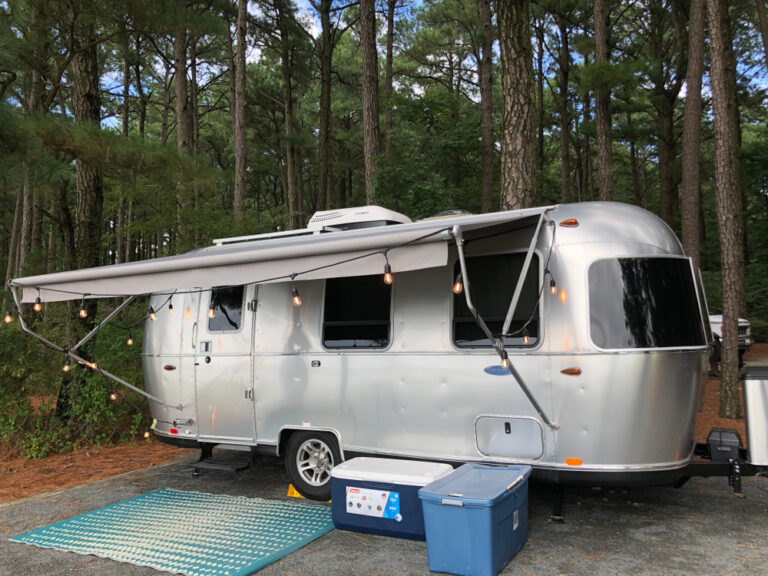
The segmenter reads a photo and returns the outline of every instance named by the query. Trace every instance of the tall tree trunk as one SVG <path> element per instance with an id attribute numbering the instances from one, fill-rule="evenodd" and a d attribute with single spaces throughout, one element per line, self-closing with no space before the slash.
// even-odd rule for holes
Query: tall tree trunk
<path id="1" fill-rule="evenodd" d="M 610 88 L 604 85 L 602 80 L 595 92 L 595 103 L 596 137 L 598 152 L 598 180 L 600 200 L 613 200 L 612 165 L 612 146 L 610 100 Z M 609 63 L 608 32 L 610 0 L 595 0 L 594 5 L 595 35 L 595 64 L 599 67 L 607 67 Z"/>
<path id="2" fill-rule="evenodd" d="M 173 46 L 175 77 L 177 135 L 178 150 L 182 153 L 188 153 L 192 146 L 192 125 L 189 104 L 189 99 L 187 81 L 187 29 L 183 23 L 178 26 L 174 39 Z M 176 237 L 178 248 L 186 247 L 187 236 L 185 228 L 184 216 L 188 202 L 185 192 L 183 182 L 179 181 L 177 185 Z"/>
<path id="3" fill-rule="evenodd" d="M 391 144 L 393 125 L 393 105 L 392 101 L 393 93 L 393 69 L 394 35 L 394 21 L 396 5 L 398 0 L 387 0 L 387 29 L 386 52 L 385 75 L 386 118 L 385 121 L 385 154 L 388 161 L 391 159 Z"/>
<path id="4" fill-rule="evenodd" d="M 762 39 L 764 52 L 764 62 L 767 67 L 768 65 L 768 15 L 766 12 L 765 0 L 756 0 L 758 19 L 758 23 Z"/>
<path id="5" fill-rule="evenodd" d="M 179 151 L 186 153 L 192 148 L 192 130 L 187 81 L 187 31 L 183 24 L 177 29 L 173 45 L 175 77 L 177 132 L 178 147 Z"/>
<path id="6" fill-rule="evenodd" d="M 166 144 L 169 136 L 169 118 L 171 107 L 171 84 L 172 72 L 167 62 L 164 69 L 163 86 L 163 105 L 161 113 L 161 142 L 164 146 Z"/>
<path id="7" fill-rule="evenodd" d="M 23 193 L 21 190 L 17 196 L 15 204 L 14 216 L 11 235 L 9 243 L 9 249 L 5 285 L 7 285 L 8 281 L 13 278 L 18 276 L 19 272 L 18 265 L 18 257 L 20 233 L 22 216 L 23 198 Z"/>
<path id="8" fill-rule="evenodd" d="M 103 186 L 101 169 L 98 163 L 77 159 L 76 164 L 76 180 L 77 200 L 75 240 L 77 252 L 77 267 L 90 267 L 99 266 L 101 259 L 101 242 L 103 195 Z M 80 23 L 77 42 L 79 47 L 73 59 L 74 87 L 73 111 L 76 122 L 100 126 L 100 75 L 98 66 L 94 24 L 89 22 Z"/>
<path id="9" fill-rule="evenodd" d="M 566 203 L 571 201 L 570 186 L 570 168 L 569 155 L 570 135 L 569 100 L 568 96 L 570 64 L 570 54 L 567 21 L 560 15 L 556 16 L 560 38 L 559 66 L 560 70 L 559 85 L 560 145 L 561 175 L 561 202 Z"/>
<path id="10" fill-rule="evenodd" d="M 679 211 L 679 202 L 673 163 L 676 157 L 676 142 L 674 132 L 674 102 L 675 98 L 671 100 L 669 93 L 658 94 L 658 101 L 656 109 L 658 169 L 659 173 L 659 185 L 661 197 L 661 217 L 671 228 L 676 229 L 675 225 Z"/>
<path id="11" fill-rule="evenodd" d="M 195 155 L 199 152 L 199 98 L 197 76 L 197 66 L 198 62 L 197 55 L 197 50 L 198 36 L 193 34 L 189 40 L 189 70 L 190 74 L 189 89 L 189 112 L 191 131 L 191 139 L 190 137 L 191 148 Z"/>
<path id="12" fill-rule="evenodd" d="M 478 69 L 479 75 L 482 125 L 482 169 L 481 212 L 489 212 L 493 210 L 494 181 L 494 151 L 495 147 L 493 117 L 492 57 L 493 35 L 492 18 L 490 0 L 480 0 L 480 7 L 482 28 L 481 47 L 481 55 Z"/>
<path id="13" fill-rule="evenodd" d="M 283 83 L 283 96 L 285 144 L 285 176 L 290 228 L 295 229 L 300 228 L 302 223 L 301 206 L 299 202 L 299 193 L 296 178 L 297 177 L 294 132 L 293 71 L 293 64 L 294 50 L 290 27 L 286 16 L 287 7 L 281 4 L 277 9 L 278 24 L 281 40 L 281 53 L 282 63 L 281 68 Z"/>
<path id="14" fill-rule="evenodd" d="M 237 52 L 235 66 L 235 87 L 234 142 L 235 166 L 234 209 L 235 218 L 238 223 L 242 222 L 244 218 L 246 187 L 246 172 L 247 160 L 246 137 L 246 96 L 245 85 L 247 5 L 247 0 L 238 0 L 238 13 L 236 29 Z"/>
<path id="15" fill-rule="evenodd" d="M 525 0 L 511 0 L 498 3 L 498 17 L 500 30 L 503 107 L 501 164 L 501 195 L 502 209 L 526 208 L 533 205 L 535 186 L 535 160 L 533 80 L 532 49 L 530 39 L 529 1 Z"/>
<path id="16" fill-rule="evenodd" d="M 330 136 L 332 84 L 332 57 L 334 46 L 332 35 L 333 33 L 330 15 L 332 0 L 321 0 L 320 4 L 315 4 L 316 9 L 319 10 L 321 21 L 321 34 L 319 52 L 321 71 L 318 153 L 319 189 L 319 200 L 318 205 L 329 209 L 333 207 L 333 194 L 331 188 L 331 141 Z"/>
<path id="17" fill-rule="evenodd" d="M 643 207 L 645 206 L 644 190 L 641 186 L 640 181 L 640 169 L 638 159 L 636 140 L 636 136 L 634 132 L 632 113 L 627 111 L 627 124 L 629 133 L 630 155 L 630 163 L 633 186 L 633 195 L 635 205 Z"/>
<path id="18" fill-rule="evenodd" d="M 137 34 L 135 42 L 136 60 L 134 64 L 134 73 L 136 80 L 136 88 L 139 99 L 139 136 L 143 142 L 145 135 L 145 129 L 147 105 L 147 99 L 144 93 L 141 72 L 141 37 Z"/>
<path id="19" fill-rule="evenodd" d="M 380 150 L 378 57 L 377 53 L 376 38 L 375 0 L 360 0 L 361 22 L 361 48 L 363 71 L 362 87 L 363 97 L 364 166 L 366 203 L 373 204 L 377 201 L 375 187 L 378 155 Z"/>
<path id="20" fill-rule="evenodd" d="M 739 303 L 743 298 L 744 280 L 743 225 L 742 201 L 739 170 L 739 123 L 736 96 L 736 62 L 729 25 L 727 0 L 707 0 L 711 46 L 711 75 L 715 138 L 715 194 L 718 216 L 722 269 L 723 314 L 720 413 L 724 417 L 735 418 L 740 417 L 741 411 L 738 389 L 738 327 Z"/>
<path id="21" fill-rule="evenodd" d="M 701 179 L 699 154 L 701 137 L 701 127 L 703 106 L 702 101 L 702 81 L 704 62 L 706 0 L 691 0 L 690 10 L 687 75 L 687 90 L 684 109 L 684 122 L 682 140 L 682 240 L 684 250 L 698 268 L 701 263 L 701 244 L 703 228 L 701 212 Z"/>
<path id="22" fill-rule="evenodd" d="M 543 190 L 541 189 L 545 165 L 545 119 L 544 86 L 546 79 L 546 75 L 544 69 L 544 53 L 546 49 L 545 45 L 544 26 L 543 22 L 539 21 L 536 25 L 537 51 L 536 59 L 537 61 L 536 86 L 537 144 L 536 167 L 536 174 L 539 175 L 538 190 L 538 197 L 542 197 Z"/>

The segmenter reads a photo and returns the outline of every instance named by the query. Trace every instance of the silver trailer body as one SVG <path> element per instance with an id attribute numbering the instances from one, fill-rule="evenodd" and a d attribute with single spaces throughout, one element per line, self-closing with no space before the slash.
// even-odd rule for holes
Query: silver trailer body
<path id="1" fill-rule="evenodd" d="M 363 345 L 328 336 L 345 322 L 330 321 L 344 277 L 248 284 L 227 294 L 193 286 L 152 296 L 150 302 L 159 319 L 146 321 L 143 360 L 147 391 L 160 402 L 150 400 L 156 434 L 173 442 L 241 445 L 280 454 L 294 431 L 316 431 L 331 434 L 343 454 L 360 453 L 455 462 L 480 461 L 530 464 L 543 475 L 556 480 L 625 478 L 637 474 L 651 481 L 690 463 L 695 446 L 694 427 L 697 399 L 706 374 L 709 341 L 705 303 L 696 274 L 673 232 L 653 214 L 629 205 L 607 203 L 560 205 L 511 222 L 478 224 L 479 216 L 446 218 L 446 229 L 473 222 L 463 233 L 464 243 L 448 239 L 446 264 L 395 273 L 387 319 Z M 514 300 L 518 277 L 529 255 L 529 268 L 511 322 L 515 332 L 504 340 L 504 349 L 539 409 L 500 362 L 499 353 L 466 325 L 465 303 L 452 292 L 461 249 L 469 264 L 468 284 L 481 312 L 488 299 Z M 660 325 L 659 317 L 677 313 L 688 322 L 677 334 L 674 325 Z M 256 251 L 285 239 L 244 241 Z M 349 307 L 369 294 L 342 292 Z M 498 289 L 488 286 L 488 269 L 500 271 Z M 292 286 L 300 291 L 302 306 L 291 305 Z M 418 224 L 388 225 L 393 235 Z M 340 231 L 329 233 L 340 239 L 356 233 Z M 354 261 L 346 267 L 348 277 L 356 276 Z M 500 327 L 506 318 L 491 319 Z M 229 299 L 222 308 L 216 300 Z"/>

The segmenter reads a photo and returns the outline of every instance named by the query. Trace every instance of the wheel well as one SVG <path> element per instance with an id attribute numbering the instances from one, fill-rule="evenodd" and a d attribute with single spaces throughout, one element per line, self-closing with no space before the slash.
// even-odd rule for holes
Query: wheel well
<path id="1" fill-rule="evenodd" d="M 335 438 L 341 458 L 341 462 L 345 460 L 340 434 L 336 430 L 328 428 L 310 428 L 302 426 L 300 427 L 287 427 L 280 430 L 278 437 L 278 442 L 276 452 L 276 456 L 283 456 L 285 452 L 285 448 L 291 436 L 297 432 L 320 432 L 329 434 Z"/>

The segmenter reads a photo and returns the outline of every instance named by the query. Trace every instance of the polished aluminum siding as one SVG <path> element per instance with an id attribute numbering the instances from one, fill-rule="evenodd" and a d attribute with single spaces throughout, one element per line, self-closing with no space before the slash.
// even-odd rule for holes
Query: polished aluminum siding
<path id="1" fill-rule="evenodd" d="M 620 204 L 598 203 L 561 206 L 549 214 L 554 225 L 545 225 L 536 249 L 541 283 L 546 262 L 559 287 L 558 295 L 542 292 L 540 340 L 534 349 L 508 348 L 510 358 L 544 410 L 558 426 L 556 431 L 545 426 L 512 377 L 491 375 L 485 369 L 499 364 L 498 356 L 489 349 L 457 349 L 452 341 L 452 286 L 456 251 L 450 248 L 447 266 L 395 274 L 390 345 L 382 350 L 325 350 L 321 342 L 324 280 L 297 282 L 304 304 L 298 309 L 291 305 L 289 283 L 263 284 L 258 294 L 250 353 L 243 342 L 223 341 L 215 364 L 223 364 L 228 354 L 232 364 L 220 374 L 199 368 L 191 380 L 188 369 L 172 384 L 158 367 L 179 354 L 180 334 L 169 327 L 149 326 L 145 360 L 148 387 L 154 394 L 170 394 L 185 401 L 184 413 L 199 419 L 200 439 L 278 445 L 281 432 L 289 428 L 315 428 L 334 431 L 345 450 L 458 461 L 477 460 L 528 462 L 538 467 L 593 471 L 643 471 L 683 467 L 691 458 L 696 401 L 706 362 L 706 346 L 667 350 L 598 350 L 590 340 L 587 283 L 588 265 L 599 259 L 627 256 L 683 256 L 679 242 L 663 222 L 641 209 Z M 248 362 L 252 370 L 253 423 L 246 409 L 231 418 L 242 418 L 244 429 L 220 435 L 220 428 L 204 425 L 219 386 L 230 386 L 242 393 Z M 467 246 L 467 255 L 526 251 L 534 225 L 480 240 L 483 230 L 477 227 Z M 499 440 L 496 423 L 532 422 L 514 442 Z M 580 220 L 577 228 L 564 228 L 557 224 L 570 217 Z M 201 323 L 197 340 L 212 339 Z M 570 367 L 582 370 L 578 377 L 561 373 Z M 187 408 L 196 388 L 198 406 Z M 248 441 L 248 432 L 252 424 L 256 440 Z M 167 426 L 158 425 L 158 433 L 168 434 Z M 163 415 L 163 410 L 153 405 L 153 412 Z"/>

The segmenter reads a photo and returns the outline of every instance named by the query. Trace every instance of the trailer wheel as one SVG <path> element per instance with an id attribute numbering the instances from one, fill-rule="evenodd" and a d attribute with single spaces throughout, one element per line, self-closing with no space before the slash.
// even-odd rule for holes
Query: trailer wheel
<path id="1" fill-rule="evenodd" d="M 307 498 L 326 501 L 330 499 L 331 493 L 331 469 L 341 461 L 340 452 L 335 438 L 331 433 L 304 431 L 300 431 L 292 434 L 288 440 L 285 459 L 286 472 L 297 491 Z"/>

